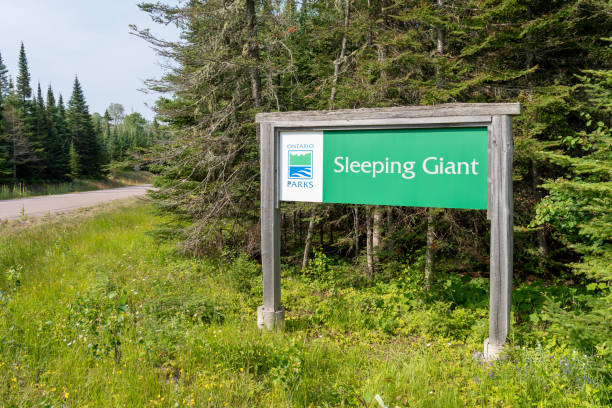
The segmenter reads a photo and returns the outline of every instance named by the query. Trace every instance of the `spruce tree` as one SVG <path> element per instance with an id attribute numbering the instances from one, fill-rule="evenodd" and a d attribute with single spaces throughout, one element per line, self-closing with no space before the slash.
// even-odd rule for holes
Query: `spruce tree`
<path id="1" fill-rule="evenodd" d="M 587 70 L 580 77 L 584 82 L 574 89 L 587 96 L 584 105 L 577 104 L 584 126 L 580 136 L 588 142 L 572 152 L 547 151 L 550 160 L 566 170 L 561 176 L 542 185 L 549 193 L 538 205 L 534 223 L 541 226 L 547 226 L 552 229 L 554 239 L 561 241 L 566 248 L 570 248 L 581 256 L 570 265 L 577 275 L 576 279 L 583 280 L 590 294 L 587 302 L 579 309 L 569 310 L 560 303 L 550 300 L 547 304 L 545 319 L 551 323 L 551 331 L 574 346 L 597 355 L 608 363 L 608 373 L 612 363 L 612 349 L 610 345 L 612 330 L 610 319 L 612 312 L 612 270 L 611 266 L 612 252 L 612 149 L 612 70 Z"/>
<path id="2" fill-rule="evenodd" d="M 8 70 L 5 65 L 0 54 L 0 181 L 7 175 L 10 174 L 10 170 L 8 166 L 8 152 L 9 154 L 6 132 L 5 134 L 6 128 L 4 121 L 3 109 L 10 90 L 9 83 Z"/>
<path id="3" fill-rule="evenodd" d="M 75 78 L 72 95 L 68 105 L 66 122 L 70 140 L 80 160 L 80 171 L 82 175 L 93 177 L 97 177 L 101 175 L 101 169 L 103 156 L 99 141 L 94 128 L 80 83 L 77 77 Z"/>
<path id="4" fill-rule="evenodd" d="M 22 41 L 19 55 L 18 72 L 15 87 L 15 94 L 18 98 L 20 114 L 18 119 L 22 122 L 19 125 L 19 132 L 27 142 L 27 149 L 30 155 L 27 160 L 12 161 L 18 163 L 16 172 L 20 178 L 29 181 L 38 181 L 42 176 L 41 170 L 42 146 L 38 131 L 38 123 L 36 109 L 36 105 L 32 99 L 32 89 L 30 83 L 30 76 L 25 48 Z M 13 130 L 18 127 L 12 126 Z"/>
<path id="5" fill-rule="evenodd" d="M 62 143 L 64 155 L 62 156 L 65 158 L 64 163 L 65 161 L 64 167 L 66 170 L 64 174 L 67 175 L 69 174 L 68 154 L 70 145 L 70 135 L 69 137 L 66 121 L 66 113 L 62 95 L 60 94 L 57 104 L 56 109 L 56 126 L 58 134 L 59 139 Z"/>
<path id="6" fill-rule="evenodd" d="M 36 149 L 30 145 L 30 139 L 24 125 L 24 119 L 23 102 L 21 96 L 17 94 L 11 85 L 11 90 L 8 95 L 3 113 L 5 128 L 4 132 L 0 134 L 2 140 L 6 143 L 8 151 L 8 172 L 12 182 L 16 182 L 20 178 L 27 178 L 31 176 L 30 168 L 32 163 L 37 160 Z"/>
<path id="7" fill-rule="evenodd" d="M 47 102 L 45 110 L 45 115 L 47 123 L 48 135 L 45 145 L 47 151 L 48 165 L 47 170 L 50 178 L 57 180 L 65 179 L 69 171 L 69 162 L 68 152 L 69 146 L 67 142 L 64 125 L 59 123 L 58 113 L 59 108 L 56 104 L 54 94 L 50 85 L 47 92 Z"/>
<path id="8" fill-rule="evenodd" d="M 69 163 L 70 175 L 72 179 L 78 178 L 81 174 L 81 159 L 78 153 L 75 148 L 74 143 L 71 143 L 69 150 Z"/>
<path id="9" fill-rule="evenodd" d="M 9 90 L 9 83 L 8 70 L 6 66 L 3 61 L 1 53 L 0 54 L 0 111 L 4 100 L 8 94 Z"/>
<path id="10" fill-rule="evenodd" d="M 31 139 L 30 144 L 37 147 L 39 160 L 37 163 L 38 178 L 46 180 L 52 179 L 48 173 L 48 156 L 47 147 L 49 136 L 49 131 L 45 111 L 45 105 L 40 85 L 39 82 L 37 89 L 37 93 L 35 98 L 32 102 L 32 112 L 34 116 L 34 131 Z"/>
<path id="11" fill-rule="evenodd" d="M 32 90 L 30 84 L 30 76 L 27 59 L 23 42 L 22 41 L 21 45 L 18 63 L 19 67 L 16 84 L 16 91 L 22 102 L 25 106 L 26 101 L 32 96 Z"/>
<path id="12" fill-rule="evenodd" d="M 63 135 L 64 140 L 68 141 L 69 139 L 66 124 L 66 115 L 65 106 L 63 101 L 63 97 L 60 93 L 57 104 L 56 109 L 56 115 L 55 117 L 57 130 L 59 134 Z M 67 148 L 69 147 L 69 143 L 66 143 Z"/>

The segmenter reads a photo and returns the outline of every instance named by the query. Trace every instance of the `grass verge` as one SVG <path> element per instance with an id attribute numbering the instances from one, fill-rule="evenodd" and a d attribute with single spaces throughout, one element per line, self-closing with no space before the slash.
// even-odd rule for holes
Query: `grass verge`
<path id="1" fill-rule="evenodd" d="M 187 259 L 174 254 L 172 241 L 160 244 L 148 233 L 163 220 L 147 204 L 111 204 L 107 210 L 78 218 L 60 218 L 26 228 L 16 227 L 0 236 L 0 405 L 11 407 L 153 407 L 310 407 L 381 407 L 376 396 L 389 407 L 502 407 L 543 406 L 548 407 L 607 406 L 610 386 L 596 370 L 594 360 L 562 347 L 511 348 L 506 358 L 488 365 L 472 358 L 473 350 L 480 349 L 487 313 L 418 302 L 410 288 L 384 284 L 358 288 L 338 285 L 330 275 L 323 280 L 296 273 L 283 277 L 283 304 L 288 308 L 285 332 L 260 332 L 255 325 L 255 309 L 260 303 L 261 280 L 259 266 L 242 255 L 223 261 Z"/>
<path id="2" fill-rule="evenodd" d="M 32 185 L 27 185 L 23 183 L 19 183 L 12 185 L 0 185 L 0 200 L 4 200 L 11 199 L 45 195 L 62 194 L 74 192 L 96 190 L 151 183 L 152 179 L 152 175 L 147 172 L 122 171 L 124 172 L 112 172 L 107 179 L 102 179 L 98 180 L 92 179 L 78 179 L 70 182 Z"/>

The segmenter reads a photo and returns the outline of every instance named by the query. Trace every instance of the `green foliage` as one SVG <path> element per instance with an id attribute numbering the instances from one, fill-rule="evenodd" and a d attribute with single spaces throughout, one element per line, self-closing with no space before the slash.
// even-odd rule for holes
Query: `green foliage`
<path id="1" fill-rule="evenodd" d="M 7 96 L 10 90 L 8 72 L 8 70 L 2 59 L 2 56 L 0 52 L 0 114 L 4 98 Z"/>
<path id="2" fill-rule="evenodd" d="M 285 333 L 260 333 L 255 324 L 255 309 L 261 297 L 237 288 L 245 281 L 259 281 L 259 264 L 243 255 L 224 260 L 198 260 L 181 257 L 173 250 L 174 242 L 156 243 L 148 234 L 156 224 L 166 221 L 145 205 L 120 205 L 88 218 L 61 218 L 27 228 L 8 224 L 0 241 L 0 330 L 0 398 L 4 403 L 19 406 L 201 406 L 376 406 L 376 394 L 387 405 L 403 407 L 508 406 L 609 406 L 611 392 L 609 371 L 602 370 L 600 359 L 574 352 L 557 337 L 544 336 L 537 325 L 525 324 L 515 329 L 540 342 L 512 344 L 506 357 L 488 365 L 473 359 L 473 350 L 481 349 L 487 323 L 486 293 L 473 292 L 482 302 L 467 299 L 463 306 L 450 299 L 436 300 L 422 291 L 422 275 L 405 265 L 389 283 L 380 281 L 361 288 L 343 287 L 343 264 L 319 256 L 320 279 L 312 274 L 290 273 L 283 278 L 284 305 L 288 308 Z M 458 300 L 460 292 L 482 287 L 482 282 L 458 280 L 434 282 L 433 290 L 443 293 L 449 286 Z M 543 285 L 530 292 L 550 290 Z M 536 303 L 532 314 L 542 312 Z"/>
<path id="3" fill-rule="evenodd" d="M 13 185 L 0 185 L 0 200 L 38 196 L 42 195 L 63 194 L 80 191 L 88 191 L 127 186 L 132 185 L 140 185 L 150 183 L 152 177 L 150 173 L 140 172 L 116 171 L 112 170 L 107 180 L 75 179 L 69 182 L 59 183 L 31 184 L 20 183 Z"/>
<path id="4" fill-rule="evenodd" d="M 16 91 L 17 95 L 25 106 L 25 101 L 32 97 L 32 89 L 30 83 L 30 76 L 25 48 L 23 42 L 21 44 L 18 66 L 19 64 L 19 70 L 16 81 Z"/>
<path id="5" fill-rule="evenodd" d="M 101 167 L 103 162 L 102 149 L 98 138 L 95 132 L 87 104 L 80 84 L 77 77 L 75 78 L 72 95 L 68 104 L 66 122 L 69 138 L 75 151 L 78 153 L 79 173 L 88 176 L 99 176 L 101 172 Z M 69 169 L 73 170 L 72 162 Z M 69 156 L 71 161 L 73 156 Z"/>
<path id="6" fill-rule="evenodd" d="M 258 287 L 257 282 L 261 280 L 261 266 L 255 263 L 245 254 L 241 254 L 236 257 L 228 268 L 228 272 L 231 278 L 232 284 L 237 291 L 247 294 L 253 294 L 253 288 Z"/>
<path id="7" fill-rule="evenodd" d="M 76 77 L 67 112 L 61 94 L 57 103 L 52 88 L 48 88 L 45 101 L 39 84 L 33 98 L 26 52 L 22 43 L 19 58 L 19 70 L 15 87 L 9 80 L 8 71 L 0 56 L 0 185 L 13 185 L 24 182 L 31 184 L 66 182 L 77 175 L 95 179 L 107 174 L 104 167 L 114 161 L 128 161 L 131 169 L 146 166 L 145 154 L 152 145 L 158 141 L 162 132 L 149 123 L 138 113 L 127 115 L 121 124 L 114 123 L 121 129 L 116 140 L 108 137 L 110 128 L 108 120 L 102 127 L 100 114 L 90 115 L 81 85 Z M 78 168 L 77 172 L 74 161 L 78 155 Z M 71 144 L 76 155 L 70 155 Z"/>
<path id="8" fill-rule="evenodd" d="M 70 174 L 72 178 L 77 178 L 81 173 L 81 160 L 77 151 L 74 146 L 74 143 L 71 143 L 69 151 L 69 162 Z"/>
<path id="9" fill-rule="evenodd" d="M 161 134 L 160 130 L 147 121 L 143 116 L 136 112 L 126 115 L 123 114 L 124 109 L 122 105 L 118 104 L 111 104 L 103 117 L 94 116 L 94 121 L 100 128 L 107 161 L 118 163 L 122 162 L 128 164 L 133 167 L 135 164 L 140 166 L 148 164 L 143 154 L 157 142 L 159 141 Z M 111 115 L 109 111 L 113 112 Z"/>
<path id="10" fill-rule="evenodd" d="M 558 148 L 547 155 L 550 161 L 566 169 L 563 175 L 544 184 L 549 194 L 537 205 L 534 224 L 551 228 L 556 238 L 580 257 L 571 264 L 574 272 L 587 277 L 585 284 L 590 293 L 582 296 L 581 309 L 567 310 L 557 303 L 550 301 L 547 311 L 552 331 L 575 346 L 601 356 L 608 364 L 608 370 L 612 363 L 612 326 L 609 317 L 612 312 L 612 291 L 610 291 L 612 250 L 612 182 L 612 154 L 610 148 L 612 144 L 612 104 L 612 70 L 586 70 L 579 78 L 582 82 L 574 88 L 574 93 L 584 97 L 584 103 L 575 108 L 579 113 L 583 128 L 571 138 L 566 137 L 560 142 L 568 148 L 562 150 Z"/>

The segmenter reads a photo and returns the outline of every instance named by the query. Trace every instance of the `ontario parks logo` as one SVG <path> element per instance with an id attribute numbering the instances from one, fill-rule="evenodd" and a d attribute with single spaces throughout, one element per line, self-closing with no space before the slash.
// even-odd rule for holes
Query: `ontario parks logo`
<path id="1" fill-rule="evenodd" d="M 312 158 L 313 154 L 313 150 L 288 150 L 289 158 L 289 170 L 288 179 L 312 179 L 313 177 L 312 171 L 313 163 Z"/>

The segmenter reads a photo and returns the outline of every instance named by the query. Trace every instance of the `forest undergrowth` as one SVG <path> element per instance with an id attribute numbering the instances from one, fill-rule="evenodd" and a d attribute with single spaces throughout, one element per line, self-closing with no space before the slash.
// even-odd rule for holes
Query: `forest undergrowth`
<path id="1" fill-rule="evenodd" d="M 507 353 L 498 361 L 487 363 L 475 358 L 488 331 L 488 280 L 440 273 L 429 292 L 423 292 L 422 271 L 413 265 L 395 263 L 378 279 L 369 282 L 357 266 L 331 259 L 319 252 L 303 273 L 286 265 L 283 271 L 283 303 L 288 315 L 284 332 L 260 332 L 255 323 L 255 309 L 261 302 L 261 270 L 257 262 L 244 255 L 226 253 L 216 259 L 197 259 L 177 255 L 173 240 L 159 241 L 152 232 L 166 221 L 147 204 L 133 202 L 109 205 L 106 210 L 87 216 L 51 219 L 27 228 L 5 226 L 0 242 L 0 405 L 8 407 L 113 407 L 166 406 L 231 407 L 300 406 L 411 407 L 511 406 L 582 407 L 609 406 L 611 386 L 608 365 L 598 357 L 574 350 L 560 338 L 548 333 L 543 306 L 546 297 L 570 305 L 572 297 L 580 296 L 573 287 L 557 282 L 533 282 L 515 287 L 513 318 L 514 324 Z"/>

